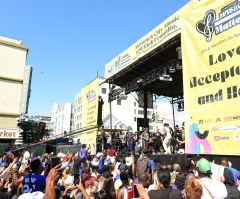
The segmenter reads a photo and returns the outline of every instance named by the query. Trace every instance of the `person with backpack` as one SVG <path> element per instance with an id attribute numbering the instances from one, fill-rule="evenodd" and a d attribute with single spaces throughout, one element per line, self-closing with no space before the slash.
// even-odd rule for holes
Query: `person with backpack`
<path id="1" fill-rule="evenodd" d="M 150 174 L 151 183 L 152 182 L 153 182 L 155 170 L 155 165 L 153 161 L 154 160 L 149 159 L 149 153 L 150 155 L 148 148 L 144 147 L 142 151 L 142 155 L 140 157 L 137 161 L 136 170 L 136 178 L 137 176 L 136 183 L 138 183 L 139 182 L 138 177 L 141 174 L 145 172 L 149 174 Z"/>

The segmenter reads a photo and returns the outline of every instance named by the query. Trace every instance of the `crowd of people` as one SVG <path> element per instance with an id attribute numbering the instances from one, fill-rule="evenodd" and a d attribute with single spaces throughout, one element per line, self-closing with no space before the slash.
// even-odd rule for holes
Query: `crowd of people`
<path id="1" fill-rule="evenodd" d="M 9 146 L 2 155 L 0 153 L 0 199 L 9 199 L 13 198 L 26 199 L 112 199 L 130 199 L 134 198 L 145 199 L 163 199 L 167 198 L 172 199 L 223 199 L 227 198 L 234 199 L 240 198 L 240 188 L 239 173 L 231 164 L 227 158 L 222 158 L 221 164 L 224 168 L 223 174 L 219 180 L 212 179 L 212 164 L 206 159 L 200 157 L 196 159 L 185 154 L 178 154 L 176 159 L 173 160 L 171 155 L 168 155 L 169 146 L 180 147 L 179 141 L 175 146 L 170 139 L 166 136 L 160 139 L 166 151 L 165 160 L 163 163 L 159 158 L 151 159 L 150 155 L 153 151 L 156 153 L 159 145 L 154 142 L 154 146 L 150 146 L 150 137 L 146 128 L 143 133 L 139 136 L 142 141 L 141 151 L 139 155 L 119 152 L 110 144 L 100 152 L 92 155 L 90 145 L 83 144 L 79 144 L 79 152 L 73 153 L 60 148 L 57 154 L 51 153 L 46 153 L 41 156 L 35 156 L 31 151 L 31 147 L 27 145 L 18 157 L 14 154 L 14 146 Z M 157 140 L 161 133 L 157 131 L 152 138 Z M 166 134 L 169 133 L 166 129 L 162 132 Z M 170 128 L 166 124 L 165 128 Z M 181 136 L 185 133 L 181 131 Z M 126 146 L 122 146 L 124 151 Z"/>
<path id="2" fill-rule="evenodd" d="M 157 132 L 149 132 L 149 128 L 144 128 L 144 131 L 140 131 L 133 134 L 131 131 L 130 133 L 116 132 L 113 134 L 108 134 L 103 131 L 99 132 L 96 139 L 97 147 L 97 151 L 100 152 L 105 148 L 109 148 L 112 146 L 119 152 L 126 148 L 129 151 L 133 151 L 137 153 L 141 153 L 143 147 L 149 148 L 151 154 L 159 154 L 162 152 L 166 153 L 164 154 L 184 153 L 185 145 L 185 134 L 184 123 L 180 129 L 177 124 L 173 130 L 168 123 L 164 123 L 163 128 L 155 130 Z"/>

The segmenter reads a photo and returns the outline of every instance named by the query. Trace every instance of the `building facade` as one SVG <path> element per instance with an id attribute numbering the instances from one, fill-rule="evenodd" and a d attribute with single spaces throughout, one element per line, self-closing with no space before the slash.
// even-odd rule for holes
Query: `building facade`
<path id="1" fill-rule="evenodd" d="M 144 118 L 144 112 L 143 108 L 139 107 L 138 102 L 137 96 L 133 94 L 129 94 L 126 100 L 117 99 L 111 102 L 112 116 L 112 129 L 126 129 L 133 132 L 137 132 L 137 118 Z M 171 107 L 169 103 L 159 102 L 153 102 L 153 109 L 148 109 L 147 114 L 149 121 L 149 125 L 150 131 L 156 131 L 157 128 L 163 128 L 163 122 L 168 122 L 172 127 L 172 114 Z M 104 102 L 102 112 L 102 116 L 103 124 L 105 129 L 110 129 L 110 125 L 109 121 L 110 115 L 110 103 L 108 102 L 109 86 L 106 82 L 105 84 L 100 85 L 99 90 L 99 94 Z M 82 101 L 82 91 L 80 91 L 75 97 L 74 123 L 74 130 L 78 130 L 82 128 L 82 112 L 83 108 Z M 159 121 L 152 121 L 152 113 L 158 113 Z"/>
<path id="2" fill-rule="evenodd" d="M 19 131 L 17 127 L 17 122 L 16 118 L 19 118 L 22 114 L 26 114 L 28 111 L 28 104 L 30 95 L 30 91 L 32 70 L 32 66 L 25 66 L 28 52 L 28 47 L 22 45 L 22 41 L 0 36 L 0 89 L 1 93 L 0 100 L 0 143 L 13 143 L 14 140 L 18 139 Z"/>
<path id="3" fill-rule="evenodd" d="M 65 134 L 63 133 L 70 133 L 73 129 L 73 123 L 74 107 L 74 103 L 70 102 L 68 103 L 54 103 L 52 107 L 51 118 L 51 125 L 53 129 L 53 136 L 61 136 Z"/>

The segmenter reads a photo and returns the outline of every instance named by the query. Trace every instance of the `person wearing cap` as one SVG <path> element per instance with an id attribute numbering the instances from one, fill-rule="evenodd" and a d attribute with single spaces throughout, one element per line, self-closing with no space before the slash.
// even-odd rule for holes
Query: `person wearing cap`
<path id="1" fill-rule="evenodd" d="M 212 198 L 223 199 L 227 198 L 228 194 L 225 185 L 221 182 L 211 179 L 211 173 L 212 175 L 211 169 L 211 165 L 209 161 L 203 158 L 199 160 L 196 165 L 196 169 L 198 173 L 199 182 L 201 183 L 203 190 L 203 194 L 201 198 L 202 199 L 208 199 Z"/>

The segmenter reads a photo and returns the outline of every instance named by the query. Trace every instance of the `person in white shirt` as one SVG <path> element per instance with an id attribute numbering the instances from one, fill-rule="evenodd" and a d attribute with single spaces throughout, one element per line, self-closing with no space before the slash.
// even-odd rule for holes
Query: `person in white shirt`
<path id="1" fill-rule="evenodd" d="M 164 126 L 164 131 L 165 137 L 163 142 L 163 146 L 165 151 L 165 154 L 171 154 L 170 143 L 171 145 L 171 135 L 169 127 L 169 124 L 165 123 Z"/>
<path id="2" fill-rule="evenodd" d="M 60 147 L 59 152 L 57 156 L 58 157 L 62 158 L 61 159 L 62 161 L 63 159 L 66 155 L 62 152 L 64 152 L 62 148 L 61 149 Z"/>
<path id="3" fill-rule="evenodd" d="M 68 186 L 72 183 L 74 179 L 73 172 L 73 167 L 69 166 L 68 166 L 64 169 L 63 174 L 62 180 L 61 178 L 59 181 L 60 186 Z"/>
<path id="4" fill-rule="evenodd" d="M 198 180 L 202 186 L 203 190 L 202 196 L 201 199 L 208 199 L 213 198 L 220 199 L 224 199 L 228 197 L 228 195 L 226 187 L 220 180 L 220 182 L 216 180 L 211 179 L 211 173 L 212 175 L 211 169 L 211 165 L 209 161 L 203 158 L 197 162 L 196 167 L 198 174 Z"/>
<path id="5" fill-rule="evenodd" d="M 30 146 L 26 146 L 23 151 L 21 161 L 22 164 L 26 164 L 28 161 L 28 160 L 30 157 L 31 156 L 29 150 L 30 152 L 31 148 Z"/>

